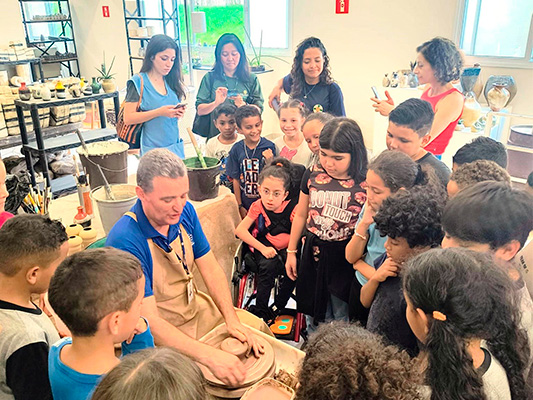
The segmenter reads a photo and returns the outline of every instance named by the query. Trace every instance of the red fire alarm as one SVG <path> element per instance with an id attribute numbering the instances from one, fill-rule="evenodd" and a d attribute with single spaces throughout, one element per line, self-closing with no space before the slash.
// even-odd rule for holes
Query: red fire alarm
<path id="1" fill-rule="evenodd" d="M 103 17 L 107 17 L 106 18 L 110 17 L 109 10 L 109 6 L 102 6 Z"/>
<path id="2" fill-rule="evenodd" d="M 348 14 L 349 10 L 349 0 L 336 0 L 336 14 Z"/>

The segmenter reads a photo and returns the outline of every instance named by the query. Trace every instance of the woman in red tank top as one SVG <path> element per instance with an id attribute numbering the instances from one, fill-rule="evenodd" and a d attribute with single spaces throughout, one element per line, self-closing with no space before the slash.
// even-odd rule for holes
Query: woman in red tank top
<path id="1" fill-rule="evenodd" d="M 452 136 L 455 128 L 462 114 L 464 99 L 463 95 L 452 86 L 452 81 L 459 79 L 463 63 L 462 57 L 457 47 L 451 40 L 439 36 L 417 47 L 417 64 L 414 71 L 418 78 L 420 84 L 427 84 L 421 99 L 430 102 L 435 113 L 434 121 L 429 134 L 431 139 L 424 148 L 437 156 L 442 155 Z M 394 102 L 386 90 L 387 100 L 378 100 L 373 98 L 375 111 L 387 116 L 394 107 Z"/>

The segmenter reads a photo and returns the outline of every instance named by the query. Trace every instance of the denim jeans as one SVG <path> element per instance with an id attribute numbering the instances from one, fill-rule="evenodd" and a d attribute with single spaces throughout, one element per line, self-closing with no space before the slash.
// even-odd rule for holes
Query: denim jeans
<path id="1" fill-rule="evenodd" d="M 326 317 L 325 322 L 328 323 L 332 321 L 337 320 L 348 321 L 349 310 L 348 303 L 347 303 L 335 296 L 331 295 L 328 303 L 326 313 Z M 313 317 L 305 314 L 308 334 L 309 333 L 315 332 L 318 326 L 313 324 Z"/>

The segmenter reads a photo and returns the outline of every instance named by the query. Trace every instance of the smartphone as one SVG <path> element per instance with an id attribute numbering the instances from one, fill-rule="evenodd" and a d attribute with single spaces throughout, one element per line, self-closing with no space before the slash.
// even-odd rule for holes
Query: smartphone
<path id="1" fill-rule="evenodd" d="M 279 112 L 281 106 L 278 99 L 276 98 L 275 97 L 272 101 L 272 105 L 274 110 L 277 112 Z"/>
<path id="2" fill-rule="evenodd" d="M 374 96 L 377 100 L 380 100 L 380 97 L 375 86 L 372 86 L 371 88 L 373 92 Z"/>
<path id="3" fill-rule="evenodd" d="M 180 103 L 178 104 L 173 108 L 177 109 L 185 107 L 187 104 L 188 103 Z"/>
<path id="4" fill-rule="evenodd" d="M 231 91 L 229 90 L 227 94 L 227 98 L 228 96 L 229 98 L 238 96 L 240 94 L 235 90 L 231 90 Z"/>

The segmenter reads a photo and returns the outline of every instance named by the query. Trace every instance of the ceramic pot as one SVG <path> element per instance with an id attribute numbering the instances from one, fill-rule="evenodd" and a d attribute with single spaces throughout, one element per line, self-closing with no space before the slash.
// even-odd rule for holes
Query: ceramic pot
<path id="1" fill-rule="evenodd" d="M 18 90 L 19 96 L 21 100 L 26 101 L 30 100 L 31 98 L 31 92 L 29 88 L 27 87 L 25 82 L 21 82 L 21 85 Z"/>
<path id="2" fill-rule="evenodd" d="M 88 84 L 87 83 L 83 89 L 83 93 L 85 96 L 89 96 L 93 94 L 93 91 L 91 85 Z"/>
<path id="3" fill-rule="evenodd" d="M 92 91 L 94 94 L 98 94 L 99 93 L 101 88 L 101 84 L 97 82 L 97 78 L 96 77 L 92 77 L 92 81 L 91 85 Z"/>
<path id="4" fill-rule="evenodd" d="M 46 85 L 44 85 L 41 90 L 41 96 L 43 101 L 47 101 L 51 100 L 51 93 L 50 88 Z"/>
<path id="5" fill-rule="evenodd" d="M 495 84 L 488 92 L 486 96 L 489 105 L 492 111 L 499 111 L 506 106 L 510 98 L 510 93 L 503 84 Z"/>
<path id="6" fill-rule="evenodd" d="M 84 229 L 80 231 L 79 237 L 83 240 L 83 244 L 82 245 L 84 249 L 96 240 L 97 233 L 95 229 L 88 227 L 90 228 L 84 228 Z"/>
<path id="7" fill-rule="evenodd" d="M 89 227 L 91 224 L 91 217 L 85 213 L 84 209 L 82 206 L 78 206 L 77 209 L 78 211 L 74 218 L 73 222 L 79 224 L 83 227 Z"/>
<path id="8" fill-rule="evenodd" d="M 81 88 L 77 85 L 73 85 L 69 87 L 69 93 L 70 93 L 72 97 L 77 98 L 81 96 L 82 92 L 81 93 Z"/>
<path id="9" fill-rule="evenodd" d="M 114 79 L 102 79 L 102 87 L 105 93 L 111 93 L 116 91 L 116 84 Z"/>
<path id="10" fill-rule="evenodd" d="M 394 88 L 398 87 L 399 83 L 398 74 L 395 72 L 394 72 L 390 81 L 390 87 Z"/>
<path id="11" fill-rule="evenodd" d="M 83 239 L 78 236 L 70 236 L 68 240 L 69 248 L 68 255 L 72 255 L 73 254 L 81 251 L 82 249 Z"/>
<path id="12" fill-rule="evenodd" d="M 504 85 L 509 92 L 510 96 L 507 102 L 504 107 L 508 105 L 512 101 L 515 96 L 517 92 L 517 86 L 513 77 L 508 75 L 492 75 L 487 79 L 483 93 L 488 104 L 489 101 L 487 96 L 489 91 L 496 85 Z"/>
<path id="13" fill-rule="evenodd" d="M 65 99 L 66 97 L 66 90 L 64 89 L 56 89 L 56 95 L 58 99 Z"/>
<path id="14" fill-rule="evenodd" d="M 79 234 L 82 230 L 83 229 L 81 225 L 77 224 L 72 224 L 66 227 L 66 232 L 69 237 L 72 236 L 78 236 Z"/>
<path id="15" fill-rule="evenodd" d="M 465 100 L 464 105 L 462 116 L 463 124 L 466 127 L 470 127 L 480 118 L 482 111 L 481 105 L 476 100 L 473 93 L 470 91 Z"/>
<path id="16" fill-rule="evenodd" d="M 387 72 L 384 76 L 384 78 L 382 80 L 382 86 L 385 87 L 389 87 L 390 85 L 390 78 L 389 80 L 388 75 Z"/>
<path id="17" fill-rule="evenodd" d="M 34 98 L 35 99 L 41 99 L 42 97 L 42 89 L 40 85 L 34 85 L 32 88 L 32 95 Z"/>

